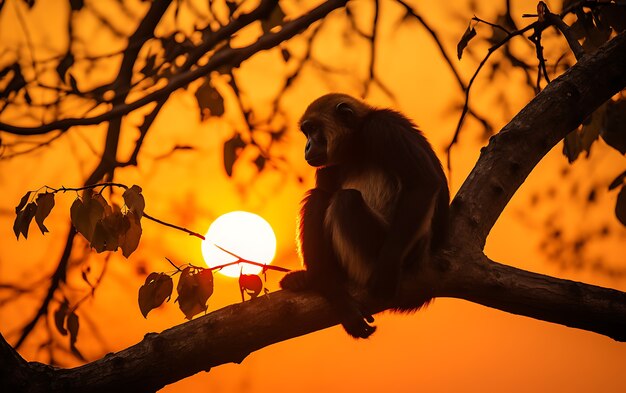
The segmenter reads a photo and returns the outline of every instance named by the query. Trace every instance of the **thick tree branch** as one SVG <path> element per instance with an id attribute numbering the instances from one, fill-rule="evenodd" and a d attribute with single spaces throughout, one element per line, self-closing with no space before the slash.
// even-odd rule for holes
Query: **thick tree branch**
<path id="1" fill-rule="evenodd" d="M 482 151 L 479 160 L 452 202 L 453 218 L 450 237 L 458 242 L 461 238 L 465 247 L 483 248 L 488 234 L 508 202 L 536 165 L 553 147 L 603 103 L 626 87 L 626 33 L 621 33 L 592 55 L 587 55 L 565 73 L 551 83 L 521 111 L 496 135 L 491 138 L 489 143 Z"/>
<path id="2" fill-rule="evenodd" d="M 482 254 L 477 253 L 472 257 L 451 260 L 450 269 L 444 276 L 437 291 L 437 296 L 459 298 L 511 313 L 602 334 L 619 341 L 626 341 L 626 293 L 615 290 L 553 277 L 526 271 L 491 261 Z"/>
<path id="3" fill-rule="evenodd" d="M 333 0 L 327 1 L 300 17 L 283 25 L 280 31 L 263 35 L 254 43 L 248 46 L 240 48 L 225 48 L 214 54 L 206 64 L 188 72 L 172 77 L 166 86 L 132 102 L 117 105 L 107 112 L 97 116 L 80 118 L 69 118 L 34 127 L 21 127 L 0 122 L 0 130 L 17 135 L 39 135 L 55 130 L 66 130 L 74 126 L 95 125 L 126 114 L 162 98 L 217 69 L 222 66 L 237 67 L 244 61 L 260 51 L 270 49 L 300 33 L 313 23 L 323 18 L 332 11 L 347 4 L 347 0 Z"/>

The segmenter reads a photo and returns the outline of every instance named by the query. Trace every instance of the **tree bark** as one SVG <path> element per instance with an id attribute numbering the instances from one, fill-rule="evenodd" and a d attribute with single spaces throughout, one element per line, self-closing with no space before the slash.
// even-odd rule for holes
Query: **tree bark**
<path id="1" fill-rule="evenodd" d="M 437 296 L 453 296 L 521 315 L 589 330 L 621 340 L 626 340 L 626 293 L 533 273 L 489 261 L 481 251 L 489 231 L 513 194 L 540 159 L 561 139 L 602 103 L 626 86 L 626 33 L 621 33 L 592 56 L 588 56 L 552 83 L 526 106 L 484 149 L 476 166 L 454 200 L 452 206 L 450 241 L 433 266 L 426 267 L 425 274 L 407 279 L 403 284 L 404 296 L 411 296 L 428 286 Z M 230 306 L 162 332 L 147 334 L 140 343 L 91 363 L 72 369 L 58 369 L 36 363 L 25 363 L 2 338 L 0 342 L 1 371 L 7 366 L 16 369 L 15 373 L 0 372 L 0 391 L 55 392 L 152 391 L 200 371 L 229 362 L 240 362 L 250 353 L 269 345 L 331 326 L 340 322 L 331 307 L 319 296 L 312 294 L 296 294 L 280 291 L 254 300 Z M 384 310 L 388 305 L 372 304 L 374 312 Z"/>

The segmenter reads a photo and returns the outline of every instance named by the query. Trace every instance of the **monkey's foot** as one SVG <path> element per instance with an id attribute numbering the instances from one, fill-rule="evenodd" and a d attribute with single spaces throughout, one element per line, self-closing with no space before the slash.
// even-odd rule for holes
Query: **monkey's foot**
<path id="1" fill-rule="evenodd" d="M 308 274 L 305 270 L 300 270 L 291 272 L 285 275 L 280 282 L 281 288 L 296 291 L 300 291 L 310 289 L 310 282 Z"/>

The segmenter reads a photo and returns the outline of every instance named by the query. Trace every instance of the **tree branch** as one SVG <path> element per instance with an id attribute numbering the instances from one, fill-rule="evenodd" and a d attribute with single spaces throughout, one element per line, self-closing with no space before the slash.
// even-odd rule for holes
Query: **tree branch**
<path id="1" fill-rule="evenodd" d="M 577 64 L 551 83 L 509 122 L 482 150 L 480 158 L 454 199 L 451 206 L 453 216 L 450 237 L 457 242 L 462 241 L 463 246 L 483 249 L 488 234 L 508 202 L 536 165 L 546 153 L 602 104 L 626 87 L 626 33 L 623 32 L 604 45 L 594 54 L 583 57 Z"/>

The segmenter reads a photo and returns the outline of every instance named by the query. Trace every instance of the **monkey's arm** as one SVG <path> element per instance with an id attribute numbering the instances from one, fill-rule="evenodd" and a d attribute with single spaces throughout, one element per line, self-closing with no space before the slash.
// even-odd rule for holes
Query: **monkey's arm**
<path id="1" fill-rule="evenodd" d="M 325 233 L 324 226 L 324 218 L 330 202 L 332 194 L 317 188 L 310 191 L 304 202 L 301 215 L 299 229 L 299 236 L 300 250 L 307 270 L 288 273 L 281 281 L 281 288 L 295 290 L 315 290 L 330 301 L 341 317 L 342 324 L 347 333 L 356 338 L 367 338 L 375 331 L 375 327 L 368 324 L 374 321 L 370 312 L 366 311 L 347 291 L 345 287 L 345 274 L 341 268 L 332 249 L 332 243 Z"/>

